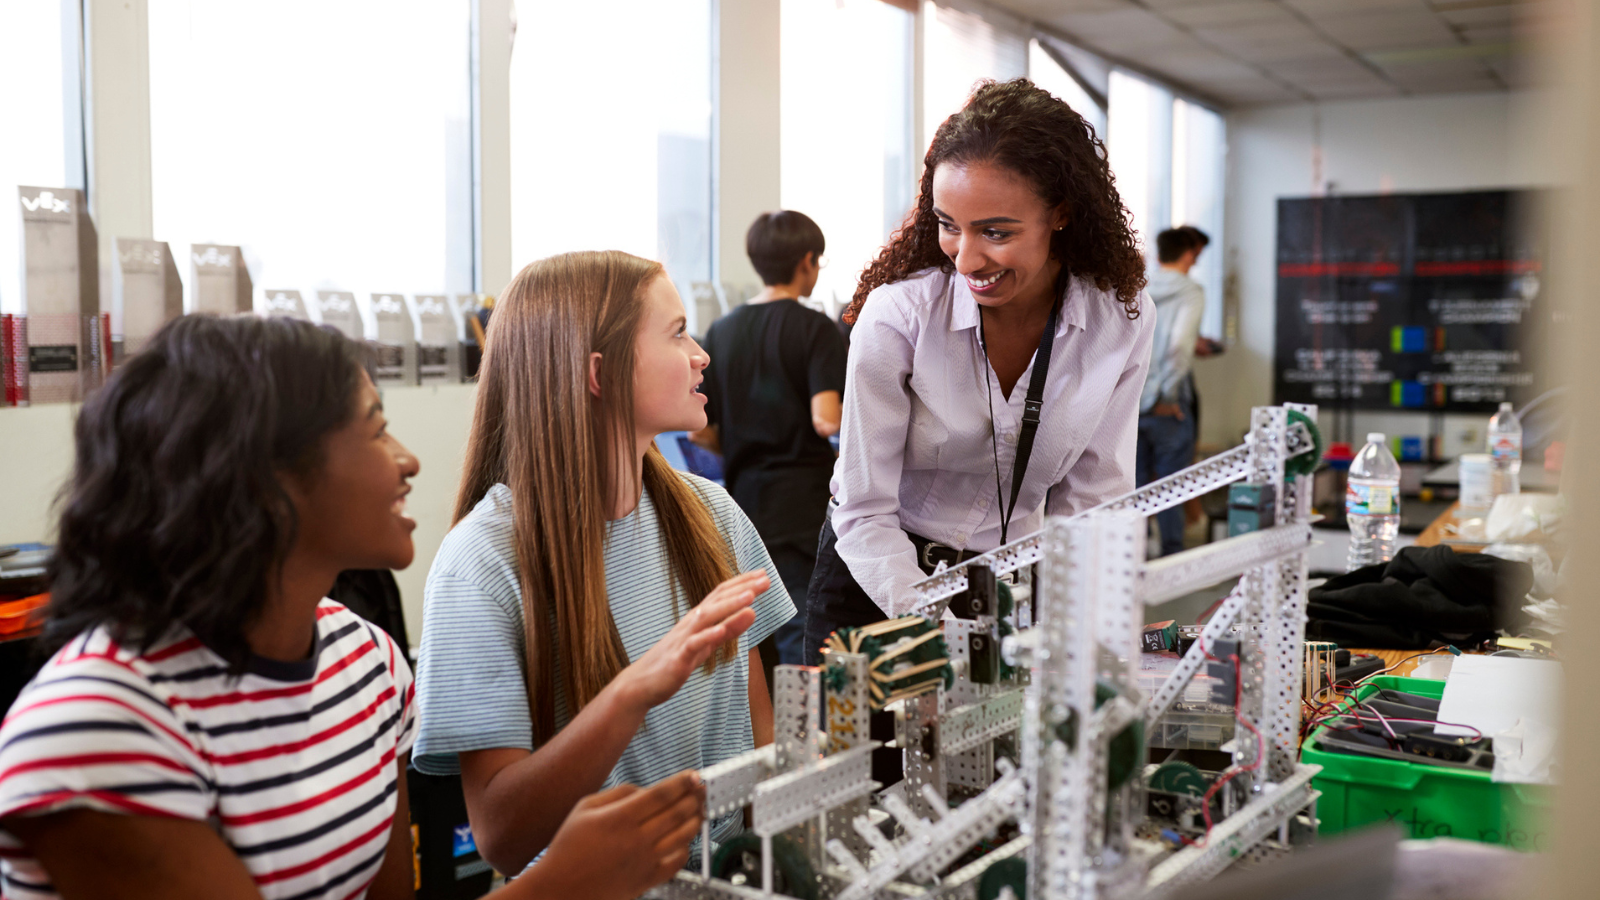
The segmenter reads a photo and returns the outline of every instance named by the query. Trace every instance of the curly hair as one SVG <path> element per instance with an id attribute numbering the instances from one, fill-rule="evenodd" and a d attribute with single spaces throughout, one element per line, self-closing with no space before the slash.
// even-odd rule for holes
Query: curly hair
<path id="1" fill-rule="evenodd" d="M 51 594 L 43 646 L 50 652 L 92 627 L 107 626 L 115 640 L 148 650 L 180 622 L 227 662 L 230 674 L 242 674 L 250 654 L 245 631 L 258 620 L 268 600 L 269 585 L 291 548 L 298 528 L 294 508 L 279 479 L 281 473 L 312 475 L 322 467 L 325 437 L 351 419 L 364 361 L 360 344 L 304 321 L 189 315 L 168 323 L 85 404 L 75 426 L 75 470 L 63 491 L 58 543 L 50 568 Z"/>
<path id="2" fill-rule="evenodd" d="M 1023 77 L 1005 82 L 982 81 L 963 108 L 940 124 L 926 153 L 917 204 L 874 261 L 866 267 L 843 319 L 853 324 L 872 289 L 903 280 L 930 266 L 953 272 L 953 262 L 939 247 L 939 225 L 933 210 L 933 177 L 939 164 L 993 163 L 1024 176 L 1048 207 L 1066 205 L 1067 223 L 1051 237 L 1051 252 L 1072 275 L 1088 278 L 1101 290 L 1114 290 L 1129 319 L 1138 317 L 1138 294 L 1145 284 L 1145 266 L 1127 213 L 1117 192 L 1104 145 L 1087 122 L 1067 104 Z"/>

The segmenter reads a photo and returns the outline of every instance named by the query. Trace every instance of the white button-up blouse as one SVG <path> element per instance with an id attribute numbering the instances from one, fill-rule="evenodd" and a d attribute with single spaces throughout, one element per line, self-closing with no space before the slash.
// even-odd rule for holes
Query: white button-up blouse
<path id="1" fill-rule="evenodd" d="M 1032 361 L 1006 398 L 987 364 L 980 342 L 978 306 L 963 277 L 930 268 L 900 282 L 878 287 L 868 297 L 851 336 L 839 456 L 830 486 L 838 505 L 831 515 L 839 554 L 860 586 L 889 617 L 911 612 L 916 598 L 910 586 L 924 577 L 906 530 L 958 549 L 990 550 L 1000 544 L 1001 508 L 996 489 L 996 467 L 1006 503 Z M 1070 515 L 1132 490 L 1140 397 L 1151 358 L 1155 305 L 1141 292 L 1139 318 L 1129 319 L 1112 291 L 1100 291 L 1091 281 L 1072 277 L 1058 318 L 1038 432 L 1008 534 L 1013 540 L 1040 528 L 1044 513 Z M 991 425 L 984 391 L 991 392 L 997 438 L 991 447 Z"/>

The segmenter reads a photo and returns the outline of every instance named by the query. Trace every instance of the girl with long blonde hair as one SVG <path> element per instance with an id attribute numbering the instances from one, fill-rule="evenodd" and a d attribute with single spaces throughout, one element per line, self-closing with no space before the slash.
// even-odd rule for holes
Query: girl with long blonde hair
<path id="1" fill-rule="evenodd" d="M 653 443 L 659 433 L 705 427 L 704 397 L 697 390 L 709 358 L 687 332 L 682 302 L 659 264 L 615 251 L 563 254 L 523 269 L 500 298 L 489 331 L 454 524 L 428 577 L 418 683 L 421 724 L 414 758 L 419 769 L 440 775 L 459 771 L 477 847 L 500 871 L 517 872 L 544 848 L 573 803 L 605 785 L 654 783 L 681 770 L 702 768 L 771 740 L 771 708 L 755 646 L 795 613 L 757 533 L 724 490 L 708 481 L 672 470 Z M 738 832 L 736 816 L 712 823 L 719 842 Z"/>

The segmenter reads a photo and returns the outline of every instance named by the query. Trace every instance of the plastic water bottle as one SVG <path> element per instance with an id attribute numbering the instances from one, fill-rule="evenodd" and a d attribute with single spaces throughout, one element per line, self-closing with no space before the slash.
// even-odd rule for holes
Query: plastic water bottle
<path id="1" fill-rule="evenodd" d="M 1488 429 L 1488 450 L 1492 460 L 1494 495 L 1520 492 L 1520 471 L 1523 433 L 1520 421 L 1510 402 L 1502 402 L 1497 413 L 1491 418 Z"/>
<path id="2" fill-rule="evenodd" d="M 1369 433 L 1366 444 L 1351 463 L 1346 496 L 1346 511 L 1350 534 L 1347 571 L 1388 561 L 1392 558 L 1400 521 L 1399 465 L 1388 448 L 1384 433 Z"/>

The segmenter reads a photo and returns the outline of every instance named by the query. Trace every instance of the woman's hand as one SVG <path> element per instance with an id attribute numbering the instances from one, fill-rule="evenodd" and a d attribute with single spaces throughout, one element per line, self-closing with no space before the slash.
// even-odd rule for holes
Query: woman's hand
<path id="1" fill-rule="evenodd" d="M 620 673 L 617 680 L 622 697 L 639 709 L 649 709 L 669 699 L 721 644 L 741 634 L 753 624 L 756 613 L 750 608 L 756 596 L 768 589 L 769 579 L 764 571 L 753 571 L 738 575 L 720 584 L 686 615 L 643 656 Z"/>
<path id="2" fill-rule="evenodd" d="M 645 790 L 626 784 L 579 800 L 552 841 L 547 852 L 527 874 L 513 882 L 505 895 L 525 896 L 516 890 L 526 880 L 529 897 L 584 897 L 604 900 L 633 898 L 671 877 L 687 860 L 689 842 L 700 827 L 704 800 L 703 789 L 695 771 L 684 771 Z"/>

